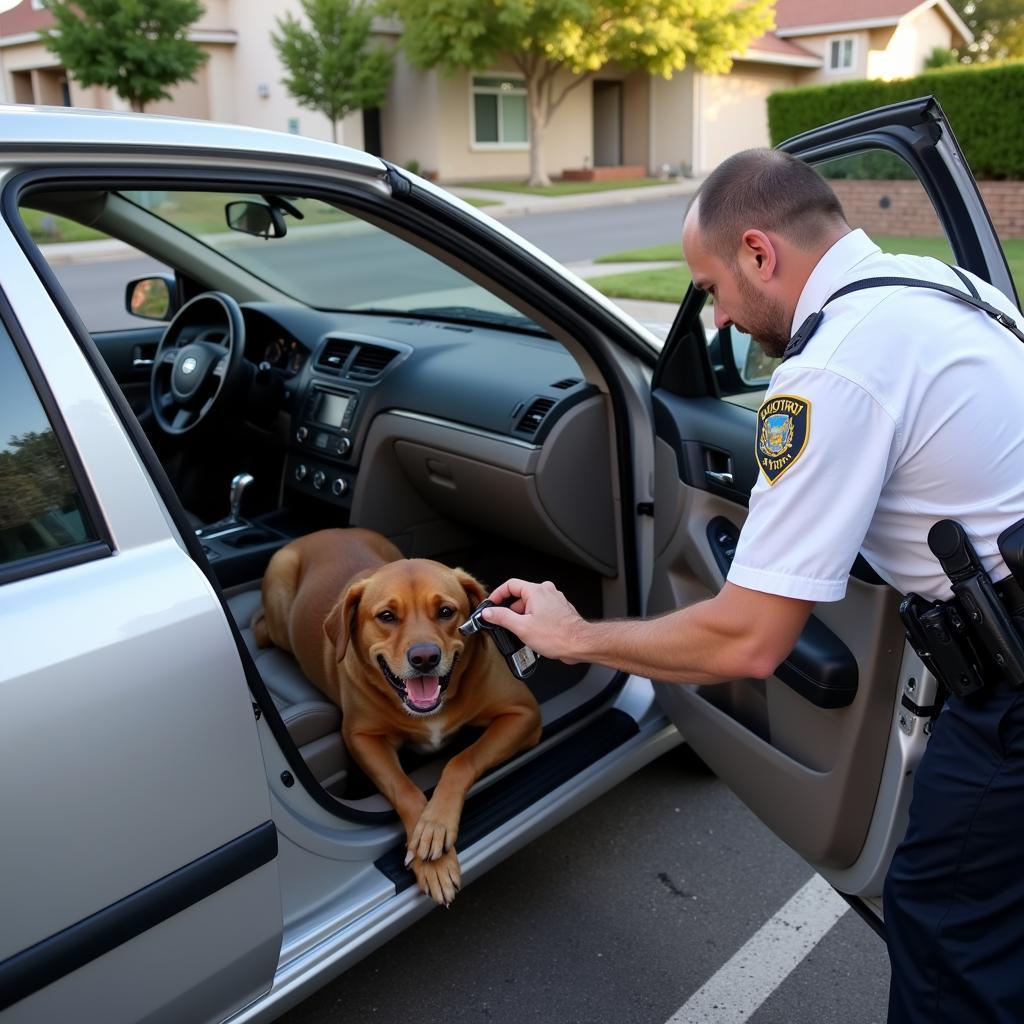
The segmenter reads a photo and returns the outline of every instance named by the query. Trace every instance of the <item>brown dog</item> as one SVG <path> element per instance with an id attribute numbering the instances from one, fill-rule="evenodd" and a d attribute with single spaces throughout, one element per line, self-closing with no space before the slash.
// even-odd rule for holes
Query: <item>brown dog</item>
<path id="1" fill-rule="evenodd" d="M 538 742 L 541 729 L 540 711 L 533 695 L 510 671 L 490 640 L 481 634 L 463 639 L 457 628 L 485 596 L 483 586 L 467 573 L 426 559 L 406 559 L 386 538 L 366 529 L 334 529 L 303 536 L 275 553 L 262 582 L 263 606 L 252 619 L 255 636 L 260 647 L 275 645 L 293 654 L 307 677 L 343 711 L 342 733 L 347 749 L 397 811 L 407 832 L 408 862 L 422 891 L 439 903 L 450 904 L 461 882 L 454 846 L 466 793 L 485 771 Z M 486 728 L 480 739 L 448 761 L 429 802 L 400 766 L 396 750 L 404 743 L 434 751 L 466 724 Z"/>

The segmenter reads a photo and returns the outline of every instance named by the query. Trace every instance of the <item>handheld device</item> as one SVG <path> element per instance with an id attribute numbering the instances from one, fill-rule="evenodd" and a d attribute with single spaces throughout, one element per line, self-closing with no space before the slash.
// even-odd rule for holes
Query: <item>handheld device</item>
<path id="1" fill-rule="evenodd" d="M 459 632 L 464 636 L 470 636 L 480 631 L 488 633 L 514 675 L 521 680 L 528 678 L 536 669 L 539 659 L 538 655 L 509 630 L 489 622 L 483 618 L 481 613 L 487 608 L 494 606 L 494 602 L 485 599 L 472 611 L 468 620 L 459 627 Z"/>

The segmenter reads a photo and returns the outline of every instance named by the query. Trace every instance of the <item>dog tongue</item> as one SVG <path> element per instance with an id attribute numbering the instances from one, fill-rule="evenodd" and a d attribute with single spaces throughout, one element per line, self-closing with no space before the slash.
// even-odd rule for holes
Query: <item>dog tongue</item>
<path id="1" fill-rule="evenodd" d="M 438 675 L 411 677 L 404 680 L 408 696 L 412 704 L 418 708 L 430 707 L 438 700 L 440 689 L 440 681 Z"/>

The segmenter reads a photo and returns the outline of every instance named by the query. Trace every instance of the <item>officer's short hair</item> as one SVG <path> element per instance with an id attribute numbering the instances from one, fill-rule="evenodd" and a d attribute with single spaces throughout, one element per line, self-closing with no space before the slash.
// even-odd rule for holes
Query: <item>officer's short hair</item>
<path id="1" fill-rule="evenodd" d="M 789 154 L 776 150 L 759 148 L 745 150 L 726 159 L 707 178 L 697 193 L 698 205 L 697 218 L 704 244 L 727 262 L 734 263 L 743 232 L 751 228 L 781 234 L 798 247 L 806 249 L 814 247 L 838 221 L 847 222 L 840 201 L 830 186 L 813 168 Z"/>

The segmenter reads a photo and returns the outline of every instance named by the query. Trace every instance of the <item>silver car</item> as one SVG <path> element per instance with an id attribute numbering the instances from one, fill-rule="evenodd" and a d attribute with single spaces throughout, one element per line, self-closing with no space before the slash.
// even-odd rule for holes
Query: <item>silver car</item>
<path id="1" fill-rule="evenodd" d="M 346 755 L 337 713 L 282 652 L 256 650 L 248 628 L 268 557 L 290 538 L 328 525 L 362 525 L 388 534 L 404 552 L 462 565 L 492 585 L 512 575 L 555 579 L 588 617 L 654 614 L 705 599 L 722 586 L 755 476 L 753 409 L 766 380 L 723 331 L 709 357 L 698 292 L 689 293 L 664 346 L 607 300 L 497 222 L 427 182 L 362 152 L 240 127 L 113 114 L 8 108 L 0 112 L 0 543 L 0 1016 L 4 1023 L 87 1019 L 108 1022 L 269 1021 L 434 907 L 403 867 L 403 832 L 392 810 Z M 544 664 L 531 680 L 545 719 L 542 743 L 480 780 L 465 807 L 459 847 L 464 880 L 473 879 L 684 737 L 778 834 L 840 890 L 871 910 L 904 819 L 909 780 L 926 741 L 930 678 L 903 641 L 895 593 L 858 562 L 845 601 L 822 606 L 775 677 L 710 687 L 666 685 L 592 665 Z M 852 160 L 864 149 L 883 149 L 923 182 L 958 261 L 1013 294 L 1013 284 L 973 181 L 937 104 L 922 98 L 792 139 L 785 148 L 813 162 Z M 406 757 L 405 769 L 428 790 L 450 751 Z"/>

